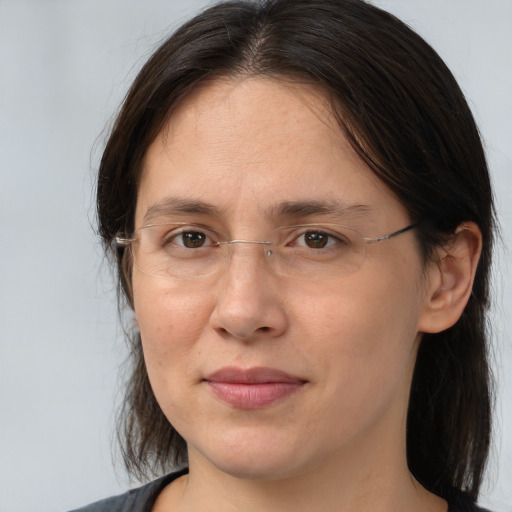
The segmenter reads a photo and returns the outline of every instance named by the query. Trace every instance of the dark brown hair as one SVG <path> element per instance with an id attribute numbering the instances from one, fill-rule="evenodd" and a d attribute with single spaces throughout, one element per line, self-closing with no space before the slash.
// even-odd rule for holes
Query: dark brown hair
<path id="1" fill-rule="evenodd" d="M 489 294 L 489 274 L 494 225 L 493 201 L 487 166 L 478 130 L 461 90 L 440 57 L 423 39 L 392 15 L 361 0 L 251 0 L 221 3 L 208 9 L 178 29 L 149 59 L 130 88 L 105 148 L 98 176 L 97 203 L 100 233 L 108 252 L 117 233 L 132 233 L 138 183 L 145 152 L 179 102 L 198 84 L 217 76 L 271 76 L 314 83 L 324 90 L 342 129 L 360 156 L 408 209 L 412 222 L 419 223 L 417 235 L 424 259 L 464 221 L 475 221 L 483 234 L 483 250 L 470 300 L 458 323 L 446 331 L 424 336 L 419 350 L 410 397 L 407 430 L 407 454 L 410 471 L 428 489 L 446 498 L 453 488 L 463 490 L 476 500 L 488 454 L 490 434 L 491 398 L 486 319 Z M 126 465 L 137 476 L 154 474 L 186 461 L 186 444 L 160 410 L 151 389 L 143 359 L 139 333 L 131 336 L 133 368 L 120 421 L 120 436 Z M 121 291 L 131 306 L 130 269 L 120 248 L 115 253 Z"/>

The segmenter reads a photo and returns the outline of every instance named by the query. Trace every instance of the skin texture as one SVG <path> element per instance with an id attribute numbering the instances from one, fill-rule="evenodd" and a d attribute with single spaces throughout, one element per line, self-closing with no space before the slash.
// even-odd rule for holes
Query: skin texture
<path id="1" fill-rule="evenodd" d="M 445 511 L 446 503 L 419 487 L 407 470 L 405 447 L 405 423 L 410 384 L 421 332 L 443 329 L 456 320 L 467 299 L 479 251 L 478 230 L 470 226 L 460 235 L 460 258 L 441 255 L 438 263 L 423 268 L 413 230 L 388 241 L 369 246 L 365 262 L 356 273 L 315 281 L 278 277 L 265 262 L 261 246 L 240 243 L 232 247 L 230 260 L 222 273 L 196 280 L 159 279 L 133 269 L 134 304 L 151 385 L 165 415 L 188 443 L 191 474 L 169 486 L 159 498 L 153 510 L 233 510 L 300 511 L 304 510 Z M 285 224 L 333 222 L 356 224 L 367 238 L 378 236 L 406 227 L 410 222 L 406 210 L 355 154 L 334 121 L 319 92 L 312 87 L 266 78 L 249 78 L 237 80 L 219 79 L 202 86 L 185 99 L 147 152 L 137 201 L 136 227 L 144 226 L 147 210 L 168 197 L 205 202 L 219 210 L 216 214 L 167 215 L 156 220 L 177 220 L 205 224 L 236 239 L 264 240 L 270 231 Z M 247 410 L 225 403 L 214 394 L 204 378 L 223 367 L 249 368 L 267 367 L 284 371 L 303 382 L 297 391 L 265 407 Z M 364 214 L 351 214 L 343 219 L 326 214 L 276 216 L 272 209 L 285 201 L 333 201 L 368 206 Z"/>

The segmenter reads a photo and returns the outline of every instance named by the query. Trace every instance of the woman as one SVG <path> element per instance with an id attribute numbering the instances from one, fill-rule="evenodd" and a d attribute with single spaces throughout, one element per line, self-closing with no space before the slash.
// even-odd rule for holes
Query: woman
<path id="1" fill-rule="evenodd" d="M 486 317 L 494 216 L 489 176 L 478 132 L 464 97 L 447 67 L 424 41 L 394 17 L 360 0 L 278 0 L 263 2 L 229 2 L 214 6 L 187 23 L 157 50 L 139 74 L 127 96 L 105 148 L 98 180 L 98 223 L 106 249 L 115 253 L 121 293 L 137 316 L 132 342 L 134 367 L 121 420 L 121 436 L 127 468 L 140 477 L 166 473 L 177 467 L 184 467 L 137 490 L 87 507 L 83 510 L 261 511 L 474 511 L 489 447 L 491 402 L 487 361 Z"/>

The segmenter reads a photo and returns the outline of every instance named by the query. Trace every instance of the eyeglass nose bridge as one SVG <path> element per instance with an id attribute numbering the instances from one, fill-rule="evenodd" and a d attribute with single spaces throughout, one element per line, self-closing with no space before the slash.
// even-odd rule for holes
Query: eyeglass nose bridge
<path id="1" fill-rule="evenodd" d="M 238 239 L 233 239 L 235 240 L 223 241 L 217 242 L 216 245 L 231 245 L 241 243 L 245 243 L 263 245 L 272 245 L 271 241 L 250 240 Z M 268 256 L 272 255 L 272 251 L 273 250 L 269 249 L 264 253 Z"/>

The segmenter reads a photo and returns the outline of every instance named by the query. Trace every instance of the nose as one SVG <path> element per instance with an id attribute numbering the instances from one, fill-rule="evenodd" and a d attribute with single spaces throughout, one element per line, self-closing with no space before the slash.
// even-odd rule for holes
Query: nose
<path id="1" fill-rule="evenodd" d="M 243 341 L 251 341 L 262 338 L 275 338 L 280 336 L 287 330 L 288 320 L 282 295 L 279 291 L 281 282 L 271 271 L 264 260 L 263 252 L 268 250 L 265 245 L 250 244 L 232 245 L 225 273 L 219 280 L 216 303 L 210 319 L 210 326 L 223 338 L 229 337 Z"/>

